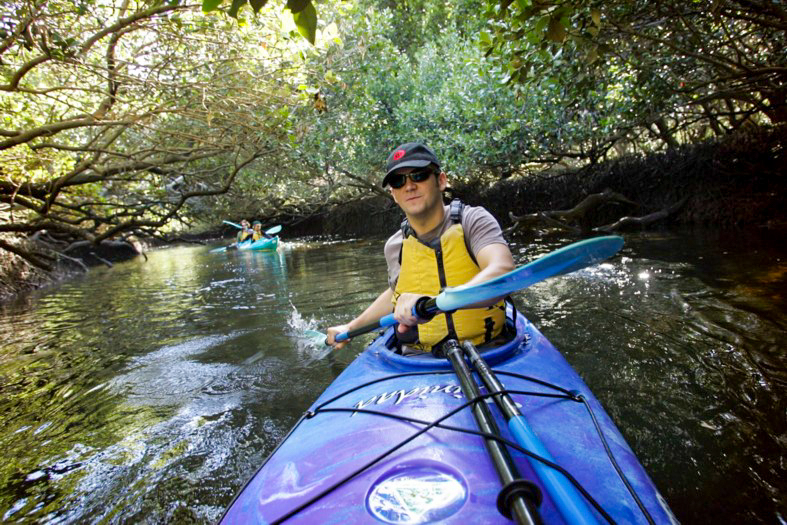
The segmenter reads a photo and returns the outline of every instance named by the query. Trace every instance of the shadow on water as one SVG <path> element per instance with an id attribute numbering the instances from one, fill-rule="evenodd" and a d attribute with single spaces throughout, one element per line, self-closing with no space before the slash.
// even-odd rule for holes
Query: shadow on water
<path id="1" fill-rule="evenodd" d="M 302 334 L 344 322 L 364 309 L 386 285 L 381 238 L 361 241 L 284 243 L 279 252 L 210 254 L 207 248 L 181 247 L 153 252 L 148 262 L 132 261 L 3 305 L 0 334 L 5 343 L 0 358 L 0 444 L 7 459 L 0 466 L 0 516 L 4 522 L 212 522 L 308 406 L 370 340 L 371 336 L 329 355 Z M 519 307 L 559 347 L 604 404 L 683 523 L 775 523 L 784 516 L 786 426 L 784 392 L 787 375 L 784 347 L 787 260 L 783 235 L 772 232 L 738 234 L 690 233 L 628 235 L 623 255 L 605 264 L 538 284 L 514 296 Z M 517 262 L 527 262 L 573 239 L 538 239 L 511 244 Z"/>

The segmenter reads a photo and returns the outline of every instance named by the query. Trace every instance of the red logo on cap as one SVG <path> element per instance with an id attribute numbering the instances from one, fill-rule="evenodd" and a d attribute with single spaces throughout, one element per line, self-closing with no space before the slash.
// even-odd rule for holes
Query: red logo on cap
<path id="1" fill-rule="evenodd" d="M 406 153 L 404 149 L 403 149 L 395 152 L 393 156 L 393 160 L 396 161 L 402 158 L 405 154 Z"/>

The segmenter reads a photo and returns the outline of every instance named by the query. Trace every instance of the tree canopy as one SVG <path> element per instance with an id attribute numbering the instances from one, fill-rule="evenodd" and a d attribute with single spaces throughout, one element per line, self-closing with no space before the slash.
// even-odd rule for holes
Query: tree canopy
<path id="1" fill-rule="evenodd" d="M 282 213 L 309 215 L 341 202 L 386 193 L 378 184 L 386 154 L 400 142 L 422 140 L 435 147 L 453 179 L 482 184 L 562 166 L 578 166 L 629 152 L 649 152 L 719 136 L 749 124 L 784 124 L 787 113 L 785 102 L 787 14 L 778 3 L 754 0 L 616 2 L 581 1 L 489 0 L 329 1 L 203 0 L 200 5 L 152 0 L 28 0 L 7 5 L 0 18 L 0 101 L 4 121 L 0 131 L 0 247 L 46 268 L 74 242 L 159 235 L 163 232 L 217 223 L 226 217 L 273 217 Z M 15 241 L 28 235 L 49 243 L 49 249 L 30 249 Z"/>

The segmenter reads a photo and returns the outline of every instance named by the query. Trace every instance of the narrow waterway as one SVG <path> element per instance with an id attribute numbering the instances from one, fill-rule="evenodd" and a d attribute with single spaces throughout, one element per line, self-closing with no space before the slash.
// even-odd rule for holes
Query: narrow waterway
<path id="1" fill-rule="evenodd" d="M 150 258 L 92 270 L 88 275 L 0 306 L 0 449 L 0 520 L 6 523 L 209 523 L 216 520 L 237 491 L 309 405 L 360 351 L 370 336 L 326 357 L 299 335 L 307 328 L 320 329 L 346 321 L 366 307 L 386 285 L 381 240 L 290 241 L 276 253 L 208 253 L 209 247 L 178 247 L 151 252 Z M 787 361 L 784 339 L 787 322 L 787 251 L 784 232 L 725 233 L 703 232 L 628 235 L 621 255 L 600 266 L 540 283 L 514 296 L 519 307 L 565 355 L 604 404 L 682 523 L 785 523 L 787 484 Z M 575 240 L 550 238 L 516 242 L 511 246 L 518 263 L 524 263 Z"/>

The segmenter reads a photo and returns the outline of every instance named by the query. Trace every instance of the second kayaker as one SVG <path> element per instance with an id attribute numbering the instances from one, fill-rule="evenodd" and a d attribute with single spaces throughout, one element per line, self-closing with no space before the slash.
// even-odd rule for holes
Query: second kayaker
<path id="1" fill-rule="evenodd" d="M 253 221 L 253 229 L 252 240 L 257 241 L 263 239 L 269 239 L 273 237 L 262 231 L 262 225 L 260 221 Z"/>
<path id="2" fill-rule="evenodd" d="M 439 315 L 427 322 L 412 316 L 412 308 L 420 297 L 437 295 L 443 288 L 484 282 L 514 269 L 513 258 L 497 221 L 485 208 L 467 206 L 456 200 L 449 205 L 443 203 L 443 192 L 447 185 L 447 176 L 434 152 L 424 144 L 412 142 L 397 147 L 388 157 L 383 187 L 387 187 L 406 217 L 399 230 L 386 241 L 384 252 L 388 268 L 388 286 L 364 312 L 347 324 L 328 328 L 328 342 L 338 349 L 346 344 L 333 341 L 336 335 L 365 325 L 393 312 L 398 323 L 397 336 L 404 354 L 429 351 L 449 339 L 468 340 L 481 345 L 499 336 L 505 323 L 505 309 L 502 301 L 488 301 L 473 308 Z"/>

